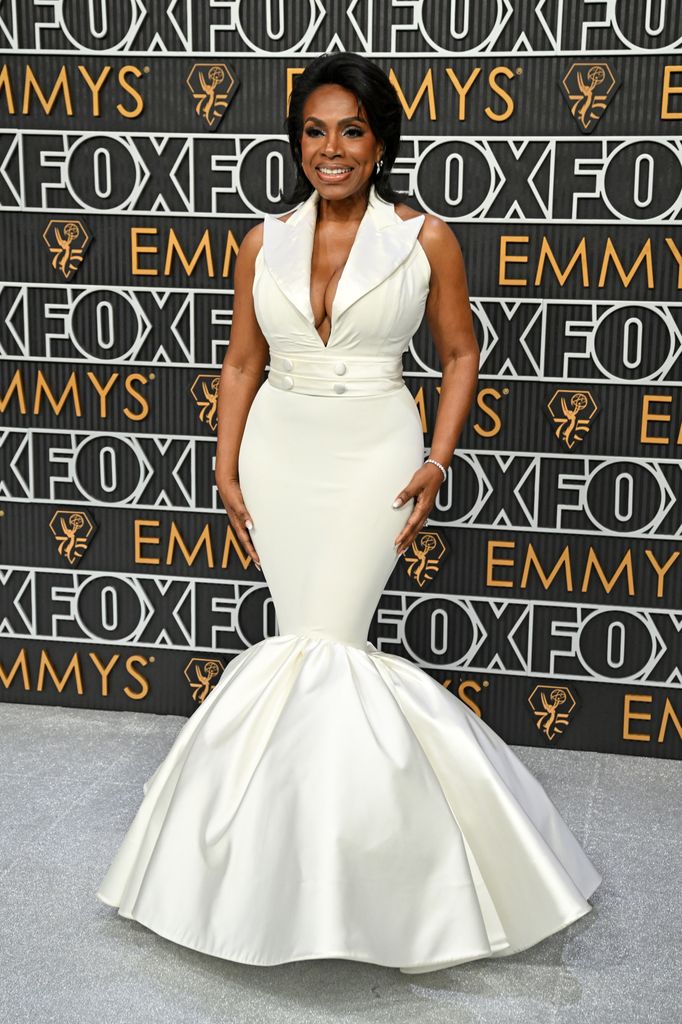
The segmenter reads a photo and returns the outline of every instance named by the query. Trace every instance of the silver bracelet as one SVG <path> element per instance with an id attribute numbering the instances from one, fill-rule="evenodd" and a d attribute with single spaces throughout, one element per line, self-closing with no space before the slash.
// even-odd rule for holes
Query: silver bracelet
<path id="1" fill-rule="evenodd" d="M 425 464 L 430 462 L 438 466 L 443 474 L 443 480 L 444 482 L 447 476 L 447 473 L 444 467 L 441 463 L 436 460 L 432 458 L 425 459 Z"/>

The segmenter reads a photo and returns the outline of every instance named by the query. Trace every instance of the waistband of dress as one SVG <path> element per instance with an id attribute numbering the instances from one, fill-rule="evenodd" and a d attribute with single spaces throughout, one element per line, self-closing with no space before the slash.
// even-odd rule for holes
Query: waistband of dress
<path id="1" fill-rule="evenodd" d="M 312 353 L 288 352 L 270 352 L 270 369 L 267 382 L 278 389 L 316 396 L 372 396 L 396 391 L 404 385 L 402 355 L 384 357 L 380 356 L 343 355 L 342 359 L 336 352 Z"/>

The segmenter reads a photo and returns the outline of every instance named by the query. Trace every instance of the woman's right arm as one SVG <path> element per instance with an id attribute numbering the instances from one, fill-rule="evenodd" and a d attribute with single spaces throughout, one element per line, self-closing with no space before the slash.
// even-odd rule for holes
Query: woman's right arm
<path id="1" fill-rule="evenodd" d="M 233 528 L 244 548 L 260 569 L 260 559 L 253 545 L 246 524 L 250 517 L 242 495 L 238 477 L 238 456 L 245 425 L 252 402 L 262 382 L 269 351 L 255 314 L 252 291 L 256 256 L 262 245 L 264 226 L 260 223 L 246 233 L 239 248 L 235 264 L 233 314 L 229 345 L 221 368 L 217 409 L 217 444 L 215 474 L 216 485 Z"/>

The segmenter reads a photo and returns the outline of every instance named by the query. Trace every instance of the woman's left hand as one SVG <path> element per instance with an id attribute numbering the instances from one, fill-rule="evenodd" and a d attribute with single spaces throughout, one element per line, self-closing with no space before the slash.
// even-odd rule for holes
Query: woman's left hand
<path id="1" fill-rule="evenodd" d="M 423 527 L 435 502 L 436 495 L 443 481 L 443 476 L 439 468 L 432 463 L 425 463 L 413 475 L 409 483 L 395 498 L 400 503 L 397 507 L 402 507 L 409 498 L 415 498 L 415 505 L 405 525 L 396 538 L 394 543 L 397 549 L 397 555 L 401 555 L 413 542 L 417 534 Z"/>

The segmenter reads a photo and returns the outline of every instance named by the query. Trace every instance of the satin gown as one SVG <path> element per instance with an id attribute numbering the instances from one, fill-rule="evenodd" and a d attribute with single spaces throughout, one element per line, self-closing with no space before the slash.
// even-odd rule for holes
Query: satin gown
<path id="1" fill-rule="evenodd" d="M 420 973 L 486 957 L 508 956 L 567 926 L 592 909 L 587 900 L 602 879 L 541 785 L 491 727 L 441 684 L 405 658 L 379 650 L 367 638 L 370 622 L 397 557 L 393 542 L 414 504 L 394 509 L 391 502 L 424 460 L 423 433 L 414 400 L 402 380 L 402 356 L 423 316 L 430 280 L 430 264 L 417 238 L 424 215 L 403 221 L 373 188 L 336 291 L 327 346 L 315 330 L 309 285 L 319 193 L 315 190 L 286 221 L 267 216 L 252 289 L 256 314 L 270 349 L 270 370 L 249 411 L 239 455 L 240 484 L 253 522 L 252 536 L 274 604 L 278 632 L 238 654 L 177 736 L 164 760 L 144 785 L 142 802 L 96 894 L 101 901 L 176 943 L 231 961 L 264 966 L 312 958 L 346 958 Z"/>

